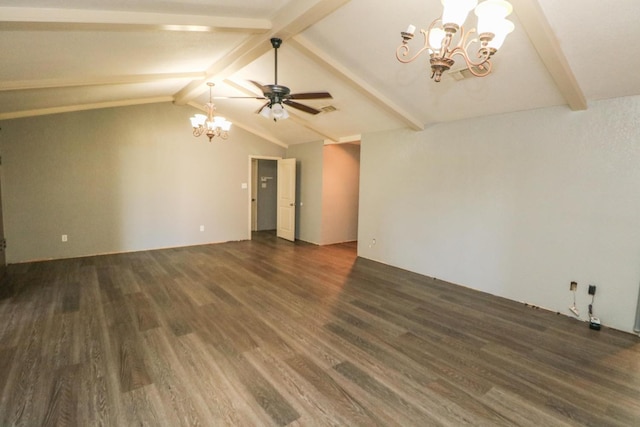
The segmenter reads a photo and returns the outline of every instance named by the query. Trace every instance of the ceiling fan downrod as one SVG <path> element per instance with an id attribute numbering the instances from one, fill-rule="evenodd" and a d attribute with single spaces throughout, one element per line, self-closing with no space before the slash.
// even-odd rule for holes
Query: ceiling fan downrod
<path id="1" fill-rule="evenodd" d="M 278 83 L 278 49 L 281 45 L 282 43 L 282 39 L 278 38 L 271 38 L 270 41 L 274 50 L 275 57 L 274 74 L 274 84 L 277 85 Z"/>

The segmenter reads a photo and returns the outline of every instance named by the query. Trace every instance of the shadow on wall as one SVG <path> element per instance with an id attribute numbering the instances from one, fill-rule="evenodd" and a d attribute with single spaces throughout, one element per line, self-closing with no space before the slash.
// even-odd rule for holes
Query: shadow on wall
<path id="1" fill-rule="evenodd" d="M 323 155 L 322 206 L 322 223 L 321 244 L 325 245 L 346 242 L 356 241 L 358 237 L 359 189 L 360 161 L 360 144 L 348 143 L 347 144 L 324 145 Z"/>

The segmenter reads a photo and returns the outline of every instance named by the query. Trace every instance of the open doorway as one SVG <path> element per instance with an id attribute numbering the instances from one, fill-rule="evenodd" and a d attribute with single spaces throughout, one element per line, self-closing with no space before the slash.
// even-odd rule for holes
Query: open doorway
<path id="1" fill-rule="evenodd" d="M 251 172 L 250 193 L 250 228 L 249 239 L 251 239 L 251 232 L 258 231 L 275 231 L 277 227 L 277 192 L 278 178 L 277 170 L 278 158 L 266 157 L 250 157 Z"/>

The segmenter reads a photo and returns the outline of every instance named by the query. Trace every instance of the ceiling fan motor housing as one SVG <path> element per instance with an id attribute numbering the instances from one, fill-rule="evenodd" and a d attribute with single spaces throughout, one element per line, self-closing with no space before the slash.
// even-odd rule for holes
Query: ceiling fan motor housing
<path id="1" fill-rule="evenodd" d="M 267 89 L 264 93 L 265 96 L 268 97 L 271 103 L 278 103 L 284 100 L 290 94 L 290 90 L 288 87 L 274 84 L 275 85 L 265 85 L 264 88 Z"/>

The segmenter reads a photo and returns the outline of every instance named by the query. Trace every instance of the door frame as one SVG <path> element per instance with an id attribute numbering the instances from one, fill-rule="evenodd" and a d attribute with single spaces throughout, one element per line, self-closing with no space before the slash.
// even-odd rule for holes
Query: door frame
<path id="1" fill-rule="evenodd" d="M 265 156 L 255 155 L 249 155 L 248 164 L 248 178 L 247 207 L 248 211 L 247 234 L 247 240 L 252 240 L 252 201 L 251 203 L 252 195 L 252 190 L 253 185 L 252 178 L 252 167 L 253 160 L 282 160 L 284 157 Z"/>
<path id="2" fill-rule="evenodd" d="M 252 159 L 251 166 L 251 184 L 248 188 L 250 192 L 251 202 L 251 231 L 257 231 L 258 215 L 258 190 L 257 192 L 258 184 L 258 159 Z"/>

